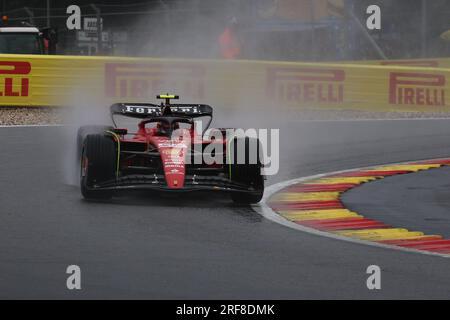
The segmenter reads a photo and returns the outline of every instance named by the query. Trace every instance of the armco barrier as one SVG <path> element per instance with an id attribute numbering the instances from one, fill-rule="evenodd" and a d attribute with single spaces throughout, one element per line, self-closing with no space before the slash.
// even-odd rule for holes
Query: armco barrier
<path id="1" fill-rule="evenodd" d="M 450 58 L 433 58 L 429 59 L 410 59 L 388 60 L 369 60 L 355 61 L 345 62 L 345 63 L 373 65 L 390 66 L 399 66 L 422 67 L 445 68 L 450 68 Z"/>
<path id="2" fill-rule="evenodd" d="M 450 110 L 449 85 L 450 69 L 439 68 L 383 65 L 291 63 L 287 62 L 205 60 L 180 60 L 141 58 L 6 55 L 0 55 L 0 106 L 62 106 L 71 105 L 87 96 L 106 105 L 118 101 L 134 102 L 153 101 L 156 93 L 173 92 L 182 96 L 184 102 L 201 102 L 244 109 L 250 100 L 252 104 L 269 105 L 282 109 L 315 108 L 326 108 L 372 110 L 420 110 L 435 111 Z"/>

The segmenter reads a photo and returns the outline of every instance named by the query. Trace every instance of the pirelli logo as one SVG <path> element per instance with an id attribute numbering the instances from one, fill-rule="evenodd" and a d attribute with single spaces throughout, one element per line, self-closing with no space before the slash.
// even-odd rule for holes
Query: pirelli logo
<path id="1" fill-rule="evenodd" d="M 172 65 L 155 63 L 107 63 L 105 66 L 105 97 L 133 98 L 138 98 L 149 99 L 162 92 L 175 92 L 182 96 L 196 99 L 200 99 L 204 97 L 205 76 L 205 70 L 203 66 L 177 63 Z"/>
<path id="2" fill-rule="evenodd" d="M 0 96 L 11 97 L 20 97 L 29 96 L 29 75 L 31 71 L 31 65 L 29 62 L 21 61 L 0 61 Z"/>
<path id="3" fill-rule="evenodd" d="M 389 103 L 397 105 L 407 105 L 430 106 L 444 106 L 446 97 L 445 92 L 446 80 L 445 75 L 439 74 L 417 73 L 391 72 L 389 80 Z"/>
<path id="4" fill-rule="evenodd" d="M 339 104 L 344 101 L 344 89 L 345 71 L 337 69 L 297 68 L 298 67 L 272 67 L 267 69 L 267 85 L 266 90 L 267 98 L 272 100 L 279 101 L 300 103 Z"/>

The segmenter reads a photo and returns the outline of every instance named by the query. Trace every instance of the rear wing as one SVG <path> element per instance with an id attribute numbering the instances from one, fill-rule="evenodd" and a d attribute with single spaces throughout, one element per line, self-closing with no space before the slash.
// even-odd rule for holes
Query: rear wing
<path id="1" fill-rule="evenodd" d="M 155 104 L 143 103 L 116 103 L 110 106 L 111 115 L 121 115 L 136 118 L 144 119 L 163 115 L 163 107 Z M 185 116 L 191 118 L 203 117 L 207 116 L 212 117 L 213 110 L 211 106 L 203 104 L 171 104 L 169 107 L 173 116 Z"/>

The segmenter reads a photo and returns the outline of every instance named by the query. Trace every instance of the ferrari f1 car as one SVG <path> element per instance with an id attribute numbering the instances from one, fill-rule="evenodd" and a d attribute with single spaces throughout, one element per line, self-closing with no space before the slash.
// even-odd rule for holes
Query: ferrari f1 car
<path id="1" fill-rule="evenodd" d="M 211 134 L 205 137 L 204 133 L 211 123 L 213 110 L 209 105 L 199 104 L 172 104 L 169 100 L 179 98 L 174 95 L 158 95 L 158 99 L 166 99 L 160 105 L 139 103 L 115 103 L 110 108 L 111 116 L 114 126 L 83 126 L 78 129 L 78 153 L 80 161 L 80 182 L 82 195 L 87 199 L 110 199 L 117 191 L 133 189 L 148 189 L 173 192 L 210 190 L 228 192 L 235 203 L 246 204 L 258 203 L 261 199 L 264 191 L 264 180 L 261 144 L 256 137 L 228 135 L 229 129 L 214 129 L 218 135 Z M 115 119 L 118 115 L 140 119 L 136 132 L 132 133 L 117 126 Z M 204 131 L 198 132 L 196 124 L 202 118 L 206 123 Z"/>

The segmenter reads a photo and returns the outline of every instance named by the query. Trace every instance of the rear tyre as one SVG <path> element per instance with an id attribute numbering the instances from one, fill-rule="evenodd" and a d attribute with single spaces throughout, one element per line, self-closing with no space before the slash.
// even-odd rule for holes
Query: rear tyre
<path id="1" fill-rule="evenodd" d="M 85 139 L 82 150 L 81 163 L 81 179 L 80 183 L 82 196 L 87 199 L 110 199 L 113 194 L 113 190 L 98 190 L 92 189 L 96 184 L 115 179 L 116 161 L 117 154 L 114 141 L 108 136 L 101 134 L 88 134 Z"/>
<path id="2" fill-rule="evenodd" d="M 231 181 L 247 185 L 253 191 L 249 192 L 235 192 L 231 193 L 231 199 L 236 203 L 245 205 L 257 203 L 262 199 L 264 191 L 264 177 L 261 172 L 262 165 L 260 159 L 259 154 L 262 153 L 262 148 L 258 139 L 247 137 L 243 138 L 235 138 L 230 147 L 233 148 L 233 163 L 229 167 L 229 173 Z M 245 159 L 241 154 L 245 149 Z"/>

